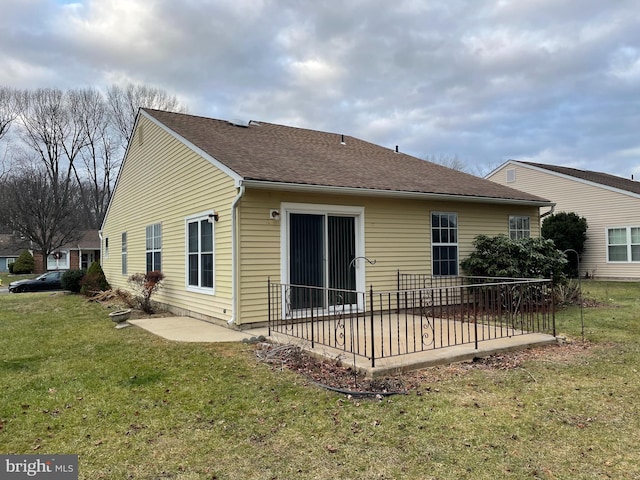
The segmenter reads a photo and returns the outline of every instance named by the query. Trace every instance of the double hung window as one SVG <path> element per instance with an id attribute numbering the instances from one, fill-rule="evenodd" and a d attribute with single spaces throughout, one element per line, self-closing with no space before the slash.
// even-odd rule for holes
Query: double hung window
<path id="1" fill-rule="evenodd" d="M 191 289 L 195 290 L 204 289 L 213 289 L 214 283 L 214 252 L 213 229 L 214 225 L 210 222 L 208 216 L 193 218 L 187 220 L 187 286 Z"/>
<path id="2" fill-rule="evenodd" d="M 607 229 L 607 260 L 610 262 L 640 262 L 640 227 L 617 227 Z"/>
<path id="3" fill-rule="evenodd" d="M 158 223 L 146 226 L 146 272 L 157 271 L 161 271 L 162 266 L 161 263 L 162 255 L 161 251 L 162 245 L 162 225 Z"/>
<path id="4" fill-rule="evenodd" d="M 509 217 L 509 235 L 512 240 L 517 240 L 530 237 L 530 218 L 527 216 L 517 216 L 513 215 Z"/>
<path id="5" fill-rule="evenodd" d="M 123 232 L 121 236 L 121 271 L 122 275 L 126 275 L 127 273 L 127 248 L 128 250 L 127 241 L 127 233 Z"/>
<path id="6" fill-rule="evenodd" d="M 453 276 L 458 275 L 458 219 L 456 213 L 436 212 L 432 212 L 431 216 L 432 250 L 432 273 L 436 276 Z"/>

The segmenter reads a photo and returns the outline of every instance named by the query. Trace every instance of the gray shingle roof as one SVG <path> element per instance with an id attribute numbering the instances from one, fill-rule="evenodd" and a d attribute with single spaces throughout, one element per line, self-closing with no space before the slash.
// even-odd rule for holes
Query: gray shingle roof
<path id="1" fill-rule="evenodd" d="M 478 197 L 548 203 L 545 199 L 498 184 L 484 179 L 423 160 L 346 135 L 342 144 L 342 136 L 337 134 L 254 121 L 247 127 L 233 125 L 226 121 L 149 109 L 142 109 L 145 113 L 226 166 L 245 180 L 369 190 L 450 195 L 468 197 Z"/>
<path id="2" fill-rule="evenodd" d="M 0 257 L 18 257 L 23 250 L 29 248 L 29 242 L 21 239 L 17 236 L 12 234 L 0 234 Z"/>
<path id="3" fill-rule="evenodd" d="M 640 182 L 605 173 L 578 169 L 566 167 L 528 162 L 519 161 L 515 161 L 525 165 L 529 165 L 580 179 L 626 191 L 640 195 Z"/>
<path id="4" fill-rule="evenodd" d="M 77 249 L 82 250 L 99 250 L 101 247 L 101 243 L 98 230 L 85 230 L 79 232 L 79 239 L 75 241 L 65 244 L 62 248 L 66 249 L 75 250 Z"/>

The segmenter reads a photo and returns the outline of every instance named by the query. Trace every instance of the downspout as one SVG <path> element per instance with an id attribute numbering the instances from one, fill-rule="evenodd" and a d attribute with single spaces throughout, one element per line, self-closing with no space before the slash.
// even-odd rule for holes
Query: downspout
<path id="1" fill-rule="evenodd" d="M 549 211 L 542 214 L 541 214 L 539 218 L 541 218 L 541 219 L 549 215 L 551 215 L 553 214 L 555 210 L 556 204 L 552 204 L 551 208 Z"/>
<path id="2" fill-rule="evenodd" d="M 104 265 L 104 260 L 103 251 L 104 243 L 103 232 L 101 229 L 97 231 L 99 236 L 100 242 L 99 257 L 99 261 L 101 266 Z"/>
<path id="3" fill-rule="evenodd" d="M 238 309 L 237 302 L 238 264 L 237 244 L 237 207 L 245 192 L 245 186 L 241 182 L 238 194 L 236 196 L 232 204 L 232 222 L 231 226 L 232 232 L 232 297 L 232 314 L 231 319 L 227 321 L 229 325 L 235 324 Z"/>

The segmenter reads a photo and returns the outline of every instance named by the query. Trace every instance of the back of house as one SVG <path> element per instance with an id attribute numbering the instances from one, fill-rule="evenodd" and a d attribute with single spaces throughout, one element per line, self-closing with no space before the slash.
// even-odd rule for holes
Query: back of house
<path id="1" fill-rule="evenodd" d="M 460 275 L 459 262 L 471 253 L 473 239 L 479 234 L 540 235 L 539 208 L 552 205 L 548 200 L 346 135 L 284 126 L 259 121 L 233 122 L 148 109 L 140 110 L 102 229 L 103 268 L 112 287 L 126 287 L 128 275 L 160 269 L 167 278 L 156 299 L 176 313 L 244 327 L 266 322 L 268 317 L 267 282 L 362 291 L 371 286 L 378 290 L 396 289 L 398 271 L 446 276 Z"/>

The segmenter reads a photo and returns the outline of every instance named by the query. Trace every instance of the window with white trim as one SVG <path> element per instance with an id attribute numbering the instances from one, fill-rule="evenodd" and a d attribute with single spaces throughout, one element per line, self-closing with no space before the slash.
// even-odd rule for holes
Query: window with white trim
<path id="1" fill-rule="evenodd" d="M 161 263 L 162 255 L 161 251 L 162 245 L 162 227 L 161 222 L 146 226 L 146 272 L 157 271 L 161 271 Z"/>
<path id="2" fill-rule="evenodd" d="M 127 273 L 127 252 L 128 248 L 127 241 L 127 232 L 123 232 L 121 236 L 121 271 L 122 275 L 126 275 Z"/>
<path id="3" fill-rule="evenodd" d="M 443 212 L 431 212 L 431 234 L 432 252 L 432 273 L 436 276 L 453 276 L 458 275 L 458 222 L 457 213 Z"/>
<path id="4" fill-rule="evenodd" d="M 280 211 L 281 217 L 281 278 L 288 284 L 321 287 L 314 295 L 304 294 L 304 288 L 293 287 L 283 308 L 290 308 L 294 311 L 303 311 L 312 305 L 330 311 L 342 306 L 351 305 L 355 308 L 364 308 L 361 296 L 343 291 L 365 290 L 365 270 L 368 263 L 365 258 L 364 207 L 339 205 L 293 203 L 282 203 Z"/>
<path id="5" fill-rule="evenodd" d="M 69 252 L 66 250 L 58 250 L 48 255 L 47 260 L 47 270 L 65 270 L 70 268 L 69 263 Z"/>
<path id="6" fill-rule="evenodd" d="M 530 237 L 530 217 L 526 216 L 519 216 L 513 215 L 509 217 L 509 237 L 513 240 L 517 240 Z"/>
<path id="7" fill-rule="evenodd" d="M 214 288 L 214 226 L 207 215 L 203 216 L 187 219 L 186 226 L 186 231 L 187 257 L 186 261 L 187 271 L 187 287 L 194 290 L 205 289 L 209 292 Z"/>
<path id="8" fill-rule="evenodd" d="M 607 262 L 640 262 L 640 227 L 616 227 L 607 229 Z"/>

